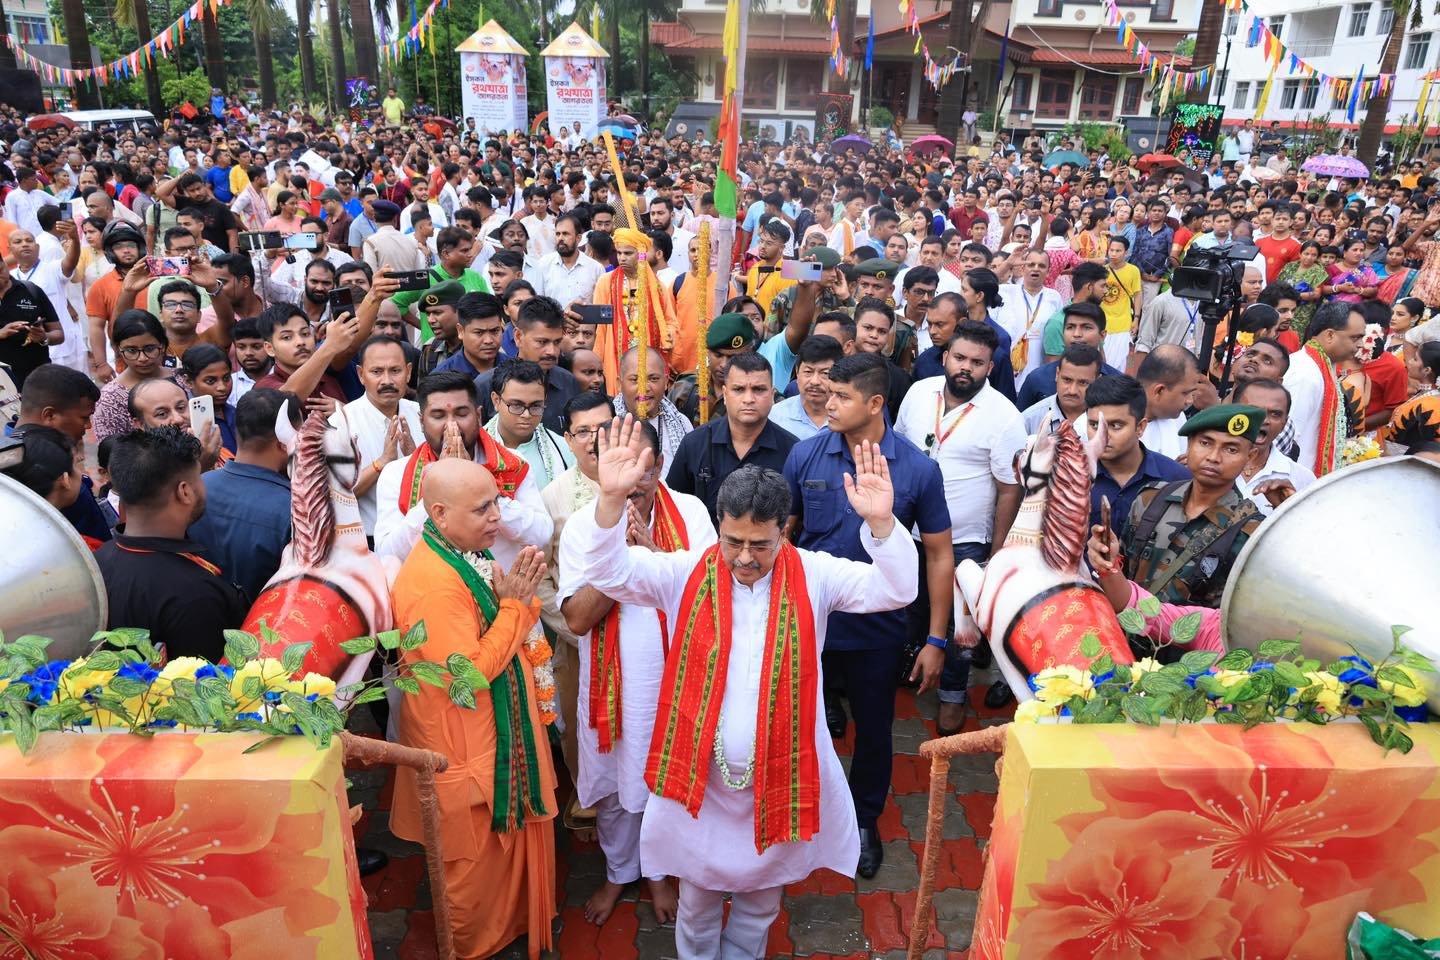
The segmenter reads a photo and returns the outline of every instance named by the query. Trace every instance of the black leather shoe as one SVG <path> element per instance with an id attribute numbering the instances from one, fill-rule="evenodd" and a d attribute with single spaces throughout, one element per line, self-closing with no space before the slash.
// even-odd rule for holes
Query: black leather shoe
<path id="1" fill-rule="evenodd" d="M 860 828 L 859 832 L 860 840 L 860 852 L 857 868 L 858 876 L 865 879 L 873 878 L 882 864 L 884 855 L 883 848 L 876 829 L 872 828 Z"/>
<path id="2" fill-rule="evenodd" d="M 1006 681 L 999 678 L 987 690 L 984 697 L 984 703 L 987 708 L 994 709 L 1002 708 L 1014 699 L 1013 695 Z"/>
<path id="3" fill-rule="evenodd" d="M 848 721 L 846 713 L 837 696 L 828 696 L 824 698 L 826 724 L 832 738 L 841 739 L 845 736 Z"/>
<path id="4" fill-rule="evenodd" d="M 359 874 L 364 877 L 383 870 L 388 864 L 388 855 L 379 849 L 356 847 L 356 854 Z"/>
<path id="5" fill-rule="evenodd" d="M 992 665 L 993 659 L 992 652 L 987 642 L 982 641 L 971 650 L 971 664 L 974 669 L 987 669 Z"/>

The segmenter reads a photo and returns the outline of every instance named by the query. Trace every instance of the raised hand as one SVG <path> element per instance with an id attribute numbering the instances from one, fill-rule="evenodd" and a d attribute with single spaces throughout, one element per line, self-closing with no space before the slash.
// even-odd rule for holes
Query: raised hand
<path id="1" fill-rule="evenodd" d="M 634 417 L 628 414 L 623 419 L 616 416 L 608 429 L 601 429 L 598 434 L 599 453 L 598 464 L 598 478 L 602 494 L 622 500 L 635 490 L 641 478 L 653 463 L 654 455 Z"/>
<path id="2" fill-rule="evenodd" d="M 853 453 L 856 469 L 854 476 L 844 475 L 845 493 L 852 507 L 868 524 L 874 536 L 881 539 L 888 536 L 894 524 L 893 509 L 893 489 L 886 459 L 879 446 L 867 440 L 855 447 Z"/>
<path id="3" fill-rule="evenodd" d="M 498 599 L 515 599 L 527 605 L 534 599 L 538 586 L 546 571 L 543 555 L 539 548 L 532 545 L 522 548 L 508 574 L 502 570 L 497 562 L 495 566 L 494 591 Z"/>
<path id="4" fill-rule="evenodd" d="M 442 449 L 440 453 L 440 458 L 471 459 L 467 451 L 457 421 L 450 420 L 444 429 L 442 436 Z"/>

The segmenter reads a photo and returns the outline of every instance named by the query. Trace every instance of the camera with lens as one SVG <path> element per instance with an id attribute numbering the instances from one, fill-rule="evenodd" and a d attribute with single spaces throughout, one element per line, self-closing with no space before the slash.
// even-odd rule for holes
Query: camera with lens
<path id="1" fill-rule="evenodd" d="M 1192 245 L 1181 265 L 1175 268 L 1170 279 L 1171 292 L 1178 298 L 1197 300 L 1203 305 L 1216 304 L 1223 313 L 1241 296 L 1241 285 L 1246 266 L 1260 253 L 1254 244 L 1237 240 L 1220 247 L 1198 248 Z"/>

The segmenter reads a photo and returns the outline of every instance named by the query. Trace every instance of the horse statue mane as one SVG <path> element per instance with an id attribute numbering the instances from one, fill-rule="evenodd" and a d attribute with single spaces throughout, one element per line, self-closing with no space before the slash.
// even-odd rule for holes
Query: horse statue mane
<path id="1" fill-rule="evenodd" d="M 309 641 L 312 645 L 299 672 L 311 671 L 335 678 L 342 686 L 362 677 L 371 655 L 352 656 L 339 647 L 344 641 L 381 632 L 394 627 L 389 588 L 399 564 L 388 564 L 369 550 L 353 489 L 359 475 L 360 453 L 352 438 L 342 408 L 332 420 L 317 411 L 310 414 L 296 431 L 284 406 L 276 418 L 276 436 L 290 451 L 292 510 L 292 540 L 283 553 L 280 566 L 252 606 L 243 628 L 258 635 L 262 624 L 275 631 L 280 641 L 262 644 L 262 656 L 279 656 L 287 644 Z"/>
<path id="2" fill-rule="evenodd" d="M 1106 596 L 1082 570 L 1080 561 L 1089 535 L 1090 491 L 1099 452 L 1104 448 L 1106 432 L 1103 419 L 1087 442 L 1068 422 L 1052 433 L 1048 419 L 1020 457 L 1016 472 L 1026 494 L 1002 548 L 993 555 L 986 569 L 967 559 L 957 566 L 955 577 L 956 641 L 969 647 L 986 637 L 1003 677 L 1020 700 L 1032 698 L 1028 676 L 1059 664 L 1087 667 L 1089 660 L 1081 651 L 1081 639 L 1092 632 L 1117 664 L 1134 662 L 1128 643 Z"/>

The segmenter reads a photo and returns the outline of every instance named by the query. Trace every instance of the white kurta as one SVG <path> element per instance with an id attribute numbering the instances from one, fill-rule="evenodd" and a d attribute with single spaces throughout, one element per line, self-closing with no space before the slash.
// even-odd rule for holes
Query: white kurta
<path id="1" fill-rule="evenodd" d="M 370 465 L 383 454 L 385 438 L 390 421 L 365 395 L 344 405 L 343 418 L 351 438 L 361 455 L 361 471 L 370 469 Z M 367 535 L 373 536 L 376 528 L 378 480 L 364 495 L 357 497 L 363 528 Z M 417 443 L 424 442 L 417 402 L 402 398 L 399 402 L 398 412 L 404 419 L 410 431 L 410 435 Z M 340 425 L 342 414 L 338 411 L 329 418 L 332 425 Z M 397 456 L 397 460 L 407 461 L 408 457 Z"/>
<path id="2" fill-rule="evenodd" d="M 1290 355 L 1290 364 L 1282 382 L 1290 392 L 1292 401 L 1289 416 L 1294 428 L 1294 436 L 1298 446 L 1297 462 L 1308 467 L 1314 465 L 1320 441 L 1319 433 L 1321 417 L 1323 413 L 1325 371 L 1302 349 Z"/>
<path id="3" fill-rule="evenodd" d="M 816 683 L 813 736 L 820 772 L 819 831 L 810 842 L 785 842 L 755 853 L 753 788 L 730 791 L 711 760 L 704 799 L 698 817 L 692 818 L 681 803 L 652 795 L 648 799 L 641 836 L 642 865 L 647 874 L 669 874 L 708 890 L 746 892 L 799 881 L 820 867 L 853 876 L 859 855 L 858 827 L 848 785 L 825 724 L 822 702 L 823 676 Z M 899 609 L 917 597 L 918 557 L 914 542 L 898 524 L 883 542 L 862 528 L 861 542 L 874 561 L 869 564 L 801 550 L 816 631 L 817 662 L 824 643 L 828 615 L 835 611 L 862 613 Z M 699 550 L 667 555 L 625 546 L 623 522 L 605 531 L 597 527 L 592 510 L 572 516 L 565 531 L 583 548 L 584 568 L 579 578 L 620 602 L 665 609 L 671 623 L 679 623 L 679 607 L 687 581 L 702 555 Z M 771 579 L 769 575 L 751 587 L 733 582 L 731 648 L 722 703 L 721 732 L 732 777 L 743 772 L 755 734 Z"/>
<path id="4" fill-rule="evenodd" d="M 1264 495 L 1255 492 L 1255 488 L 1264 482 L 1277 479 L 1287 479 L 1293 484 L 1296 493 L 1302 492 L 1317 481 L 1314 473 L 1307 467 L 1287 457 L 1272 445 L 1267 461 L 1253 477 L 1248 479 L 1242 474 L 1236 477 L 1235 484 L 1242 494 L 1253 502 L 1264 516 L 1270 516 L 1274 510 L 1269 501 Z"/>
<path id="5" fill-rule="evenodd" d="M 611 793 L 618 793 L 621 806 L 630 813 L 644 813 L 649 792 L 643 779 L 663 674 L 665 642 L 654 605 L 620 604 L 621 736 L 610 753 L 600 753 L 597 732 L 589 723 L 591 633 L 578 637 L 580 670 L 577 715 L 580 769 L 578 789 L 580 803 L 589 808 Z M 559 575 L 558 598 L 561 603 L 589 584 L 583 577 L 585 540 L 583 532 L 568 522 L 560 537 L 557 559 Z M 702 551 L 717 542 L 714 527 L 703 502 L 692 495 L 671 491 L 685 525 L 691 549 Z M 586 529 L 593 529 L 594 500 L 572 515 L 571 520 L 582 513 L 590 518 Z M 673 639 L 674 619 L 668 619 Z"/>
<path id="6" fill-rule="evenodd" d="M 375 552 L 381 556 L 392 555 L 403 561 L 421 538 L 421 532 L 428 515 L 422 500 L 406 513 L 400 512 L 399 495 L 409 457 L 394 460 L 384 468 L 374 488 L 376 497 Z M 553 522 L 540 497 L 540 489 L 528 472 L 513 498 L 500 497 L 501 534 L 490 550 L 503 569 L 508 570 L 524 546 L 533 545 L 544 549 L 553 531 Z"/>

